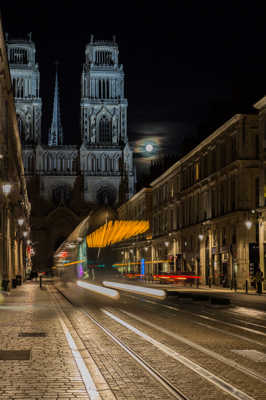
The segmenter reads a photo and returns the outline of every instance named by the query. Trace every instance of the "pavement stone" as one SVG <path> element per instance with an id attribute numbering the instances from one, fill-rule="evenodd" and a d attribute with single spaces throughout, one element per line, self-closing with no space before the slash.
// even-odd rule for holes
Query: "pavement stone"
<path id="1" fill-rule="evenodd" d="M 1 381 L 0 398 L 4 400 L 43 399 L 51 400 L 58 399 L 70 400 L 77 399 L 90 399 L 66 339 L 48 292 L 40 289 L 37 283 L 29 282 L 13 291 L 7 296 L 0 295 L 0 350 L 31 350 L 31 359 L 26 361 L 10 360 L 0 360 L 0 371 Z M 47 337 L 19 337 L 20 332 L 47 332 Z"/>

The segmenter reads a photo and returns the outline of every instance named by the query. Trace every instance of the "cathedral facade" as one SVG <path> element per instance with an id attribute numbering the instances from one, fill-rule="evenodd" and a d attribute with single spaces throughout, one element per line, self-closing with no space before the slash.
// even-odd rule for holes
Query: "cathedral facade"
<path id="1" fill-rule="evenodd" d="M 96 41 L 92 35 L 85 51 L 85 59 L 81 75 L 81 100 L 80 104 L 81 120 L 81 145 L 64 145 L 63 128 L 61 124 L 58 79 L 58 74 L 56 70 L 52 122 L 49 131 L 47 145 L 42 140 L 42 100 L 40 94 L 40 75 L 36 57 L 36 49 L 30 33 L 26 40 L 7 39 L 7 49 L 19 128 L 23 149 L 23 159 L 29 194 L 32 205 L 32 240 L 41 244 L 42 254 L 36 254 L 36 263 L 38 268 L 43 269 L 51 266 L 53 251 L 89 211 L 101 204 L 116 205 L 130 198 L 134 193 L 136 176 L 133 161 L 133 154 L 130 148 L 127 135 L 127 100 L 124 93 L 124 72 L 118 58 L 119 52 L 115 37 L 110 41 Z"/>

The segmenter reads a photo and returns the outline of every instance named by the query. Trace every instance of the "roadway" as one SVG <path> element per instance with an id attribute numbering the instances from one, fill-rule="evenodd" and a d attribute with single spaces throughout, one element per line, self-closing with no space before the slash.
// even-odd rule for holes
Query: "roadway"
<path id="1" fill-rule="evenodd" d="M 120 300 L 114 301 L 99 295 L 95 295 L 73 283 L 49 285 L 49 290 L 53 299 L 69 321 L 75 333 L 93 361 L 109 393 L 118 399 L 233 399 L 246 400 L 251 399 L 266 400 L 266 315 L 265 311 L 266 296 L 246 295 L 204 288 L 197 290 L 189 288 L 171 288 L 172 294 L 164 300 L 158 300 L 153 298 L 120 292 Z M 230 298 L 233 305 L 212 304 L 203 297 L 199 295 L 210 295 Z M 187 293 L 187 296 L 178 296 L 178 292 Z"/>

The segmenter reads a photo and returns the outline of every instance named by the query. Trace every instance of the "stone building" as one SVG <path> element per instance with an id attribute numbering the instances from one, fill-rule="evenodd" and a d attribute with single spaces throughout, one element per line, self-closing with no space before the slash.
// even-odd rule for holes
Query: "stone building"
<path id="1" fill-rule="evenodd" d="M 0 288 L 8 290 L 11 286 L 14 287 L 25 278 L 27 241 L 30 229 L 29 224 L 30 212 L 31 208 L 28 198 L 22 158 L 22 152 L 17 121 L 9 69 L 4 38 L 2 28 L 2 22 L 0 16 Z"/>
<path id="2" fill-rule="evenodd" d="M 187 271 L 200 275 L 201 283 L 243 288 L 247 280 L 250 285 L 259 266 L 265 275 L 265 246 L 266 242 L 265 227 L 265 158 L 266 96 L 254 105 L 260 113 L 249 115 L 237 114 L 219 128 L 159 177 L 151 183 L 152 197 L 151 221 L 152 235 L 150 257 L 153 273 Z M 141 240 L 125 244 L 123 251 L 128 252 L 143 248 L 148 245 Z M 120 208 L 124 210 L 134 206 L 132 201 L 138 194 Z"/>
<path id="3" fill-rule="evenodd" d="M 124 93 L 124 72 L 118 58 L 118 46 L 114 37 L 112 41 L 95 41 L 92 35 L 85 51 L 85 60 L 81 76 L 81 145 L 64 145 L 63 129 L 60 116 L 60 106 L 58 80 L 58 75 L 56 71 L 52 121 L 47 144 L 43 143 L 41 134 L 42 102 L 40 91 L 40 75 L 35 56 L 36 50 L 30 34 L 27 40 L 7 40 L 7 47 L 19 128 L 23 146 L 23 158 L 29 194 L 32 205 L 32 230 L 33 240 L 38 243 L 39 251 L 35 258 L 36 268 L 43 269 L 52 266 L 52 253 L 89 211 L 101 204 L 115 205 L 133 196 L 135 185 L 135 172 L 132 152 L 129 146 L 127 134 L 127 100 Z"/>

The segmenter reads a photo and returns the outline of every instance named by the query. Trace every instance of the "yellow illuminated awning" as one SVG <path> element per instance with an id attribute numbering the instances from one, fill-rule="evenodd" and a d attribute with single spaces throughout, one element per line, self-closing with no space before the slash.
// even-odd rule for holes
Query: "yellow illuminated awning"
<path id="1" fill-rule="evenodd" d="M 143 221 L 145 220 L 137 221 L 128 221 L 119 220 L 115 221 L 110 221 L 105 224 L 87 236 L 87 243 L 88 247 L 92 248 L 99 247 L 106 247 L 118 242 L 125 240 L 137 235 L 141 234 L 145 232 L 149 229 L 149 221 Z"/>

